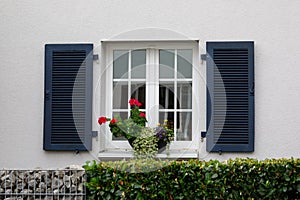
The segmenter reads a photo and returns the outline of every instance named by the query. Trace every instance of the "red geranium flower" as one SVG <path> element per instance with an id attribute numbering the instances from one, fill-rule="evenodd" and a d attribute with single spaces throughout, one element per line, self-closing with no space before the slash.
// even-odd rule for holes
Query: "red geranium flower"
<path id="1" fill-rule="evenodd" d="M 139 108 L 142 104 L 142 102 L 141 104 L 138 100 L 136 103 L 136 104 Z"/>
<path id="2" fill-rule="evenodd" d="M 114 118 L 112 119 L 111 119 L 110 123 L 113 124 L 118 122 L 118 120 Z"/>
<path id="3" fill-rule="evenodd" d="M 129 102 L 130 106 L 137 106 L 139 107 L 143 104 L 141 103 L 136 99 L 130 99 Z"/>
<path id="4" fill-rule="evenodd" d="M 145 113 L 142 112 L 138 115 L 145 118 L 146 117 Z"/>
<path id="5" fill-rule="evenodd" d="M 107 118 L 105 117 L 100 117 L 98 120 L 98 122 L 100 125 L 107 122 Z"/>
<path id="6" fill-rule="evenodd" d="M 129 102 L 130 105 L 133 106 L 135 105 L 137 100 L 135 99 L 130 99 Z"/>

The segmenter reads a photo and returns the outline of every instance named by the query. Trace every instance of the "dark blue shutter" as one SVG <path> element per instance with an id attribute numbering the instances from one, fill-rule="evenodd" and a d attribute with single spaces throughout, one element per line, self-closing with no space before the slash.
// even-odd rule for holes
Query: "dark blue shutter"
<path id="1" fill-rule="evenodd" d="M 45 81 L 44 114 L 44 150 L 91 150 L 92 144 L 92 137 L 91 133 L 92 129 L 92 90 L 93 44 L 47 44 L 45 47 Z"/>
<path id="2" fill-rule="evenodd" d="M 254 152 L 254 42 L 207 42 L 207 100 L 207 151 L 212 152 Z"/>

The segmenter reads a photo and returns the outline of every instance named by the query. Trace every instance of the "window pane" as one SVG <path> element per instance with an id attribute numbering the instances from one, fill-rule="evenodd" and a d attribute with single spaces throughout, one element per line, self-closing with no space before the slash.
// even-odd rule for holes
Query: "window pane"
<path id="1" fill-rule="evenodd" d="M 127 50 L 114 50 L 113 53 L 113 78 L 116 79 L 124 78 L 128 78 L 128 68 L 129 54 Z"/>
<path id="2" fill-rule="evenodd" d="M 175 61 L 174 50 L 159 50 L 159 78 L 174 78 L 174 71 Z"/>
<path id="3" fill-rule="evenodd" d="M 192 112 L 178 112 L 177 115 L 177 136 L 176 140 L 181 141 L 191 141 L 192 139 Z"/>
<path id="4" fill-rule="evenodd" d="M 128 117 L 128 112 L 113 112 L 113 118 L 119 118 L 119 117 L 123 120 L 127 119 Z M 112 139 L 115 140 L 126 140 L 126 138 L 122 136 L 123 137 L 118 137 L 112 136 Z"/>
<path id="5" fill-rule="evenodd" d="M 159 88 L 159 108 L 162 109 L 174 109 L 174 90 L 174 83 L 160 83 Z"/>
<path id="6" fill-rule="evenodd" d="M 145 109 L 146 101 L 146 86 L 144 82 L 132 82 L 131 87 L 131 98 L 138 99 L 142 104 L 141 109 Z"/>
<path id="7" fill-rule="evenodd" d="M 127 109 L 128 107 L 128 84 L 129 83 L 120 81 L 116 82 L 116 80 L 113 84 L 113 109 Z"/>
<path id="8" fill-rule="evenodd" d="M 190 49 L 186 50 L 178 50 L 177 63 L 177 71 L 178 69 L 177 76 L 179 78 L 192 78 L 192 50 Z"/>
<path id="9" fill-rule="evenodd" d="M 177 109 L 192 109 L 192 84 L 191 82 L 187 82 L 183 83 L 178 82 L 177 85 L 177 96 L 179 103 Z"/>
<path id="10" fill-rule="evenodd" d="M 134 78 L 146 78 L 146 50 L 135 50 L 131 52 L 131 68 L 132 66 L 131 77 Z"/>
<path id="11" fill-rule="evenodd" d="M 113 116 L 112 114 L 113 118 L 120 117 L 122 117 L 120 118 L 124 120 L 128 118 L 128 112 L 127 111 L 125 112 L 113 112 Z"/>
<path id="12" fill-rule="evenodd" d="M 174 123 L 175 123 L 174 119 L 175 121 L 174 116 L 174 112 L 159 112 L 159 122 L 161 125 L 164 124 L 164 121 L 167 120 L 168 128 L 172 129 L 174 132 Z"/>

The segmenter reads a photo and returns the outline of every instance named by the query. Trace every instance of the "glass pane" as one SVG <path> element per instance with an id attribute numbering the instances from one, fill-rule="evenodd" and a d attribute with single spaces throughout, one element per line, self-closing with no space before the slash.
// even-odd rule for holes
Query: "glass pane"
<path id="1" fill-rule="evenodd" d="M 186 49 L 188 50 L 178 50 L 177 63 L 177 77 L 180 78 L 192 78 L 192 50 L 190 49 Z"/>
<path id="2" fill-rule="evenodd" d="M 159 78 L 174 78 L 174 71 L 175 61 L 174 50 L 159 50 Z"/>
<path id="3" fill-rule="evenodd" d="M 114 50 L 113 53 L 113 78 L 116 79 L 124 78 L 128 78 L 128 70 L 129 54 L 127 50 Z"/>
<path id="4" fill-rule="evenodd" d="M 121 117 L 122 120 L 124 120 L 128 118 L 128 112 L 127 111 L 125 112 L 113 112 L 113 116 L 112 114 L 113 118 L 120 117 Z"/>
<path id="5" fill-rule="evenodd" d="M 174 109 L 174 95 L 174 83 L 160 83 L 159 86 L 159 108 L 162 109 Z"/>
<path id="6" fill-rule="evenodd" d="M 192 112 L 178 112 L 177 115 L 177 136 L 176 140 L 181 141 L 191 141 L 192 139 Z"/>
<path id="7" fill-rule="evenodd" d="M 132 69 L 131 76 L 133 78 L 146 78 L 146 50 L 135 50 L 131 52 L 131 65 Z"/>
<path id="8" fill-rule="evenodd" d="M 133 98 L 138 100 L 140 100 L 138 101 L 142 103 L 141 109 L 145 109 L 146 101 L 146 84 L 143 82 L 132 82 L 131 87 L 131 98 Z"/>
<path id="9" fill-rule="evenodd" d="M 159 112 L 159 122 L 161 125 L 164 124 L 165 120 L 167 120 L 168 127 L 173 130 L 174 130 L 174 122 L 175 124 L 174 119 L 175 121 L 174 116 L 174 112 Z"/>
<path id="10" fill-rule="evenodd" d="M 113 109 L 127 109 L 128 107 L 128 84 L 129 83 L 120 81 L 116 82 L 116 80 L 113 84 Z"/>
<path id="11" fill-rule="evenodd" d="M 178 82 L 177 85 L 177 96 L 179 104 L 177 108 L 178 109 L 192 109 L 192 84 L 191 82 L 187 82 L 183 83 Z"/>
<path id="12" fill-rule="evenodd" d="M 124 120 L 128 118 L 128 112 L 113 112 L 113 118 L 122 118 L 120 119 Z M 122 136 L 120 137 L 118 137 L 112 136 L 112 139 L 115 140 L 126 140 L 126 138 Z"/>

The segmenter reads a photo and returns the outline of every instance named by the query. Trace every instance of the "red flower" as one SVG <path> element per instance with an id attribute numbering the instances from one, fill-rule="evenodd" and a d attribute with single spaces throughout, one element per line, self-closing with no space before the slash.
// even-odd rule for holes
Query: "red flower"
<path id="1" fill-rule="evenodd" d="M 130 99 L 129 102 L 130 105 L 133 106 L 135 105 L 137 100 L 135 99 Z"/>
<path id="2" fill-rule="evenodd" d="M 107 118 L 105 117 L 100 117 L 98 120 L 98 122 L 100 125 L 107 122 Z"/>
<path id="3" fill-rule="evenodd" d="M 139 108 L 142 104 L 142 102 L 141 104 L 138 100 L 136 103 L 136 104 Z"/>
<path id="4" fill-rule="evenodd" d="M 118 122 L 118 120 L 114 118 L 112 119 L 111 119 L 110 123 L 113 124 Z"/>
<path id="5" fill-rule="evenodd" d="M 145 113 L 142 112 L 138 115 L 145 118 L 146 117 Z"/>
<path id="6" fill-rule="evenodd" d="M 130 99 L 129 102 L 130 106 L 137 106 L 139 107 L 143 104 L 141 103 L 136 99 Z"/>

